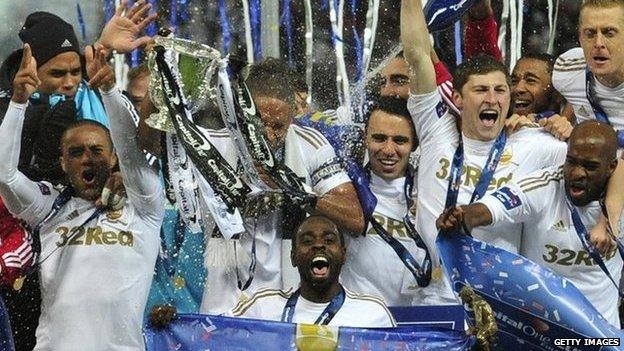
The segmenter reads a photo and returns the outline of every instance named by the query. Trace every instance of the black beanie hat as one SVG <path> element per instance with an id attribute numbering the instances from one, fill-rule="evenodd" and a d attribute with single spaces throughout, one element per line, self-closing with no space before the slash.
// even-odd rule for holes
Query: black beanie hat
<path id="1" fill-rule="evenodd" d="M 36 60 L 38 68 L 48 61 L 61 53 L 74 51 L 80 55 L 78 41 L 72 26 L 56 15 L 46 12 L 34 12 L 28 16 L 23 27 L 19 32 L 19 36 L 23 43 L 28 43 L 31 47 L 33 56 Z"/>

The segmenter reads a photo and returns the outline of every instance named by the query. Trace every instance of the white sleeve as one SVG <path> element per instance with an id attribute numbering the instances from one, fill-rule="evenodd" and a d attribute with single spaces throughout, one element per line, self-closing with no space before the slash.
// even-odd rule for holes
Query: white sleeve
<path id="1" fill-rule="evenodd" d="M 0 195 L 11 213 L 25 220 L 32 225 L 37 223 L 44 218 L 51 208 L 54 200 L 53 196 L 41 196 L 46 194 L 51 195 L 50 189 L 45 185 L 41 185 L 28 179 L 25 175 L 18 170 L 19 157 L 21 145 L 21 137 L 25 112 L 27 104 L 10 103 L 0 128 Z M 27 210 L 30 215 L 26 215 Z"/>
<path id="2" fill-rule="evenodd" d="M 340 163 L 333 148 L 324 137 L 326 144 L 322 146 L 312 155 L 310 164 L 308 164 L 308 170 L 311 178 L 313 191 L 318 195 L 323 195 L 339 185 L 350 182 L 350 179 Z"/>
<path id="3" fill-rule="evenodd" d="M 165 199 L 159 176 L 149 165 L 144 154 L 138 146 L 136 128 L 131 115 L 131 104 L 121 93 L 121 91 L 116 87 L 107 92 L 101 91 L 103 102 L 110 120 L 111 130 L 111 135 L 119 160 L 120 168 L 130 203 L 134 206 L 140 216 L 160 223 L 164 215 Z"/>
<path id="4" fill-rule="evenodd" d="M 442 99 L 437 89 L 429 93 L 418 95 L 410 94 L 407 106 L 411 115 L 420 146 L 435 141 L 448 142 L 447 138 L 456 138 L 457 130 L 454 116 L 448 112 L 448 106 Z"/>
<path id="5" fill-rule="evenodd" d="M 520 223 L 535 216 L 545 210 L 550 206 L 557 188 L 563 180 L 561 168 L 551 168 L 537 171 L 530 174 L 526 177 L 517 181 L 516 183 L 511 183 L 500 188 L 494 192 L 483 197 L 478 202 L 484 204 L 489 210 L 492 215 L 492 226 L 499 222 L 514 223 Z"/>

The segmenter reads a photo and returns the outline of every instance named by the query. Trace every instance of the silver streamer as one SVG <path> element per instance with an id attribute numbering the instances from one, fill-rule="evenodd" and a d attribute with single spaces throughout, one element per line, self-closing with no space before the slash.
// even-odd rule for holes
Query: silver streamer
<path id="1" fill-rule="evenodd" d="M 254 54 L 252 34 L 251 27 L 249 9 L 249 4 L 248 0 L 242 0 L 243 12 L 244 17 L 245 33 L 246 51 L 247 61 L 250 65 L 254 63 Z"/>
<path id="2" fill-rule="evenodd" d="M 306 101 L 310 106 L 312 100 L 312 89 L 313 81 L 312 83 L 313 62 L 314 64 L 313 55 L 313 28 L 312 13 L 311 0 L 304 0 L 305 16 L 305 46 L 306 68 L 306 81 L 308 89 L 308 95 Z"/>
<path id="3" fill-rule="evenodd" d="M 366 16 L 366 26 L 364 31 L 363 60 L 363 72 L 365 75 L 368 70 L 374 46 L 376 32 L 377 28 L 379 11 L 380 0 L 369 0 L 368 5 Z"/>
<path id="4" fill-rule="evenodd" d="M 340 105 L 345 107 L 350 110 L 351 106 L 349 86 L 349 80 L 346 69 L 344 57 L 343 40 L 343 24 L 344 0 L 333 0 L 329 7 L 330 7 L 330 20 L 333 33 L 335 37 L 334 44 L 336 59 L 337 72 L 336 77 L 336 81 Z M 334 5 L 335 1 L 339 1 L 338 10 L 337 14 Z"/>
<path id="5" fill-rule="evenodd" d="M 549 39 L 548 44 L 547 53 L 553 54 L 554 50 L 554 42 L 556 37 L 557 31 L 557 26 L 559 10 L 559 0 L 556 1 L 553 7 L 553 0 L 548 0 L 548 8 L 549 30 Z"/>

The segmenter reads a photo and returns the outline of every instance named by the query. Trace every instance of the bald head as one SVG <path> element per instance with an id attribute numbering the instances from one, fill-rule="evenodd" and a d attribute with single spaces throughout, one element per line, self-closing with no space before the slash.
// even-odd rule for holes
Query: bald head
<path id="1" fill-rule="evenodd" d="M 618 146 L 617 136 L 612 126 L 593 120 L 586 120 L 575 126 L 569 139 L 569 148 L 573 145 L 586 145 L 591 146 L 600 150 L 600 155 L 608 160 L 616 159 Z"/>
<path id="2" fill-rule="evenodd" d="M 617 165 L 616 153 L 617 149 L 617 140 L 615 131 L 609 125 L 592 120 L 583 122 L 576 126 L 573 130 L 569 140 L 566 160 L 564 166 L 564 176 L 566 192 L 572 203 L 577 206 L 584 206 L 601 198 L 605 192 L 607 182 Z"/>

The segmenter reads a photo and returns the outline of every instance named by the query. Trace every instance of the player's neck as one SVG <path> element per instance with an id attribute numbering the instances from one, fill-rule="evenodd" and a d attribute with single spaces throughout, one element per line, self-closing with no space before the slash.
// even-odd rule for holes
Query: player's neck
<path id="1" fill-rule="evenodd" d="M 329 287 L 325 288 L 319 288 L 307 283 L 302 282 L 300 290 L 301 296 L 307 300 L 316 303 L 327 303 L 331 301 L 337 294 L 339 294 L 342 288 L 340 284 L 339 285 L 338 281 L 332 283 Z"/>
<path id="2" fill-rule="evenodd" d="M 595 75 L 596 79 L 603 85 L 609 88 L 615 88 L 619 86 L 623 83 L 624 83 L 624 72 L 614 72 L 614 73 L 606 75 Z"/>

